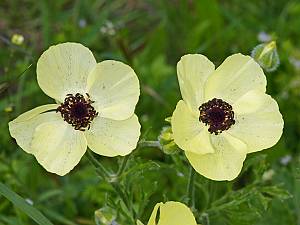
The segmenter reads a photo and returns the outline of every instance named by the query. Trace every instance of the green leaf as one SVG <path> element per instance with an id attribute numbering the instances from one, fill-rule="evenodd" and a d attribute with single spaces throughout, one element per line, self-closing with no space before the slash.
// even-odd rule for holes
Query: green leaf
<path id="1" fill-rule="evenodd" d="M 278 198 L 280 200 L 285 200 L 291 198 L 292 196 L 288 191 L 277 186 L 267 186 L 269 187 L 265 187 L 261 188 L 261 191 L 264 195 L 269 196 L 274 198 Z"/>
<path id="2" fill-rule="evenodd" d="M 30 205 L 20 196 L 8 188 L 7 186 L 0 182 L 0 194 L 7 198 L 10 201 L 18 208 L 31 218 L 37 223 L 41 225 L 53 225 L 42 213 L 35 208 Z"/>

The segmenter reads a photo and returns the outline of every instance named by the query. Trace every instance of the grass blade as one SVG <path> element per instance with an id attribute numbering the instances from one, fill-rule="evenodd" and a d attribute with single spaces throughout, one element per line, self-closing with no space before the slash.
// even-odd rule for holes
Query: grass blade
<path id="1" fill-rule="evenodd" d="M 37 223 L 41 225 L 53 225 L 42 213 L 35 208 L 30 205 L 20 196 L 8 188 L 7 186 L 0 182 L 0 194 L 7 198 L 10 201 L 18 208 L 31 218 Z"/>

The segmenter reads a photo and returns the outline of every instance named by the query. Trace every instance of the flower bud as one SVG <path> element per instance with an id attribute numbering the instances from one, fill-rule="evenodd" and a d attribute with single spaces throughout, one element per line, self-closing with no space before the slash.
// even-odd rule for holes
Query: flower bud
<path id="1" fill-rule="evenodd" d="M 167 154 L 169 154 L 169 155 L 178 153 L 180 151 L 179 147 L 175 144 L 171 127 L 170 126 L 166 126 L 165 128 L 164 126 L 158 138 L 158 140 L 161 145 L 162 151 Z"/>
<path id="2" fill-rule="evenodd" d="M 275 175 L 275 171 L 271 169 L 266 171 L 265 171 L 262 177 L 263 182 L 264 181 L 268 181 L 272 180 L 273 176 Z"/>
<path id="3" fill-rule="evenodd" d="M 13 112 L 14 109 L 13 106 L 7 106 L 4 108 L 4 112 L 9 113 Z"/>
<path id="4" fill-rule="evenodd" d="M 22 45 L 24 41 L 24 37 L 22 35 L 18 34 L 13 34 L 13 36 L 11 38 L 11 42 L 16 45 Z"/>
<path id="5" fill-rule="evenodd" d="M 110 21 L 106 21 L 104 25 L 100 28 L 100 32 L 103 34 L 107 34 L 109 36 L 114 36 L 116 34 L 116 30 L 114 24 Z"/>
<path id="6" fill-rule="evenodd" d="M 280 63 L 280 61 L 279 56 L 277 51 L 276 42 L 274 41 L 272 41 L 268 43 L 263 43 L 258 45 L 253 49 L 251 54 L 252 58 L 254 58 L 256 62 L 258 62 L 262 68 L 268 72 L 272 72 L 276 70 L 278 67 Z"/>
<path id="7" fill-rule="evenodd" d="M 116 213 L 109 207 L 105 206 L 105 207 L 99 209 L 95 211 L 95 221 L 96 225 L 118 225 L 118 223 L 116 221 Z"/>

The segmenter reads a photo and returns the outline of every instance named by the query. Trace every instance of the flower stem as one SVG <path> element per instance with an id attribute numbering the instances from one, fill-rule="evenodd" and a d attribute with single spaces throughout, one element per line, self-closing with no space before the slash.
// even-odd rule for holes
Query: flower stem
<path id="1" fill-rule="evenodd" d="M 110 178 L 110 174 L 98 160 L 94 157 L 93 153 L 89 150 L 88 149 L 86 156 L 87 154 L 87 156 L 89 160 L 93 165 L 96 169 L 98 175 L 99 175 L 104 179 L 106 180 L 109 176 Z"/>
<path id="2" fill-rule="evenodd" d="M 126 207 L 131 214 L 132 215 L 127 215 L 131 222 L 135 223 L 136 218 L 136 214 L 131 203 L 130 202 L 128 197 L 126 193 L 122 190 L 121 186 L 118 181 L 118 179 L 115 179 L 115 175 L 110 174 L 98 160 L 94 157 L 92 152 L 89 149 L 86 154 L 90 162 L 95 168 L 96 173 L 104 180 L 111 184 L 112 187 Z M 129 157 L 124 157 L 123 161 L 119 170 L 117 174 L 122 174 L 126 166 Z"/>
<path id="3" fill-rule="evenodd" d="M 161 149 L 161 145 L 160 145 L 159 141 L 149 141 L 141 140 L 138 144 L 140 148 L 143 147 L 153 147 Z"/>
<path id="4" fill-rule="evenodd" d="M 194 207 L 194 189 L 195 175 L 195 171 L 191 165 L 190 167 L 189 178 L 187 188 L 187 195 L 188 199 L 187 201 L 189 202 L 187 202 L 190 207 Z"/>
<path id="5" fill-rule="evenodd" d="M 122 162 L 120 166 L 116 175 L 118 177 L 120 177 L 123 173 L 125 169 L 130 156 L 131 155 L 125 155 L 127 156 L 123 157 Z"/>
<path id="6" fill-rule="evenodd" d="M 135 221 L 136 219 L 136 213 L 132 205 L 132 204 L 129 199 L 127 194 L 122 190 L 120 184 L 118 183 L 111 183 L 112 186 L 117 194 L 118 194 L 122 201 L 125 205 L 129 212 L 131 213 L 130 218 L 135 224 L 134 220 Z"/>

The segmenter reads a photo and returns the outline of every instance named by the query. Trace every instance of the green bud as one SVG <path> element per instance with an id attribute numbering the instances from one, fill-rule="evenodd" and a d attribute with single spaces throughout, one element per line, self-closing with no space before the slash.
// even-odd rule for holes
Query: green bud
<path id="1" fill-rule="evenodd" d="M 166 126 L 165 128 L 164 126 L 158 138 L 158 140 L 161 146 L 162 150 L 165 154 L 169 154 L 169 155 L 178 153 L 180 150 L 180 148 L 175 144 L 171 127 L 170 126 Z"/>
<path id="2" fill-rule="evenodd" d="M 116 221 L 116 214 L 113 209 L 110 208 L 106 206 L 102 208 L 95 211 L 95 221 L 96 225 L 118 225 L 118 223 Z"/>
<path id="3" fill-rule="evenodd" d="M 262 176 L 262 180 L 264 181 L 268 181 L 272 180 L 273 176 L 275 175 L 275 171 L 271 169 L 266 171 L 265 171 Z"/>
<path id="4" fill-rule="evenodd" d="M 4 112 L 9 113 L 13 112 L 14 109 L 13 106 L 9 105 L 10 106 L 6 106 L 4 109 Z"/>
<path id="5" fill-rule="evenodd" d="M 16 45 L 22 45 L 24 41 L 24 37 L 22 35 L 18 34 L 13 34 L 13 36 L 11 38 L 11 42 Z"/>
<path id="6" fill-rule="evenodd" d="M 280 61 L 279 56 L 277 51 L 276 42 L 274 41 L 272 41 L 268 43 L 263 43 L 258 45 L 253 49 L 251 54 L 252 58 L 254 58 L 255 61 L 258 62 L 261 67 L 268 72 L 272 72 L 276 70 L 278 67 L 280 63 Z"/>

